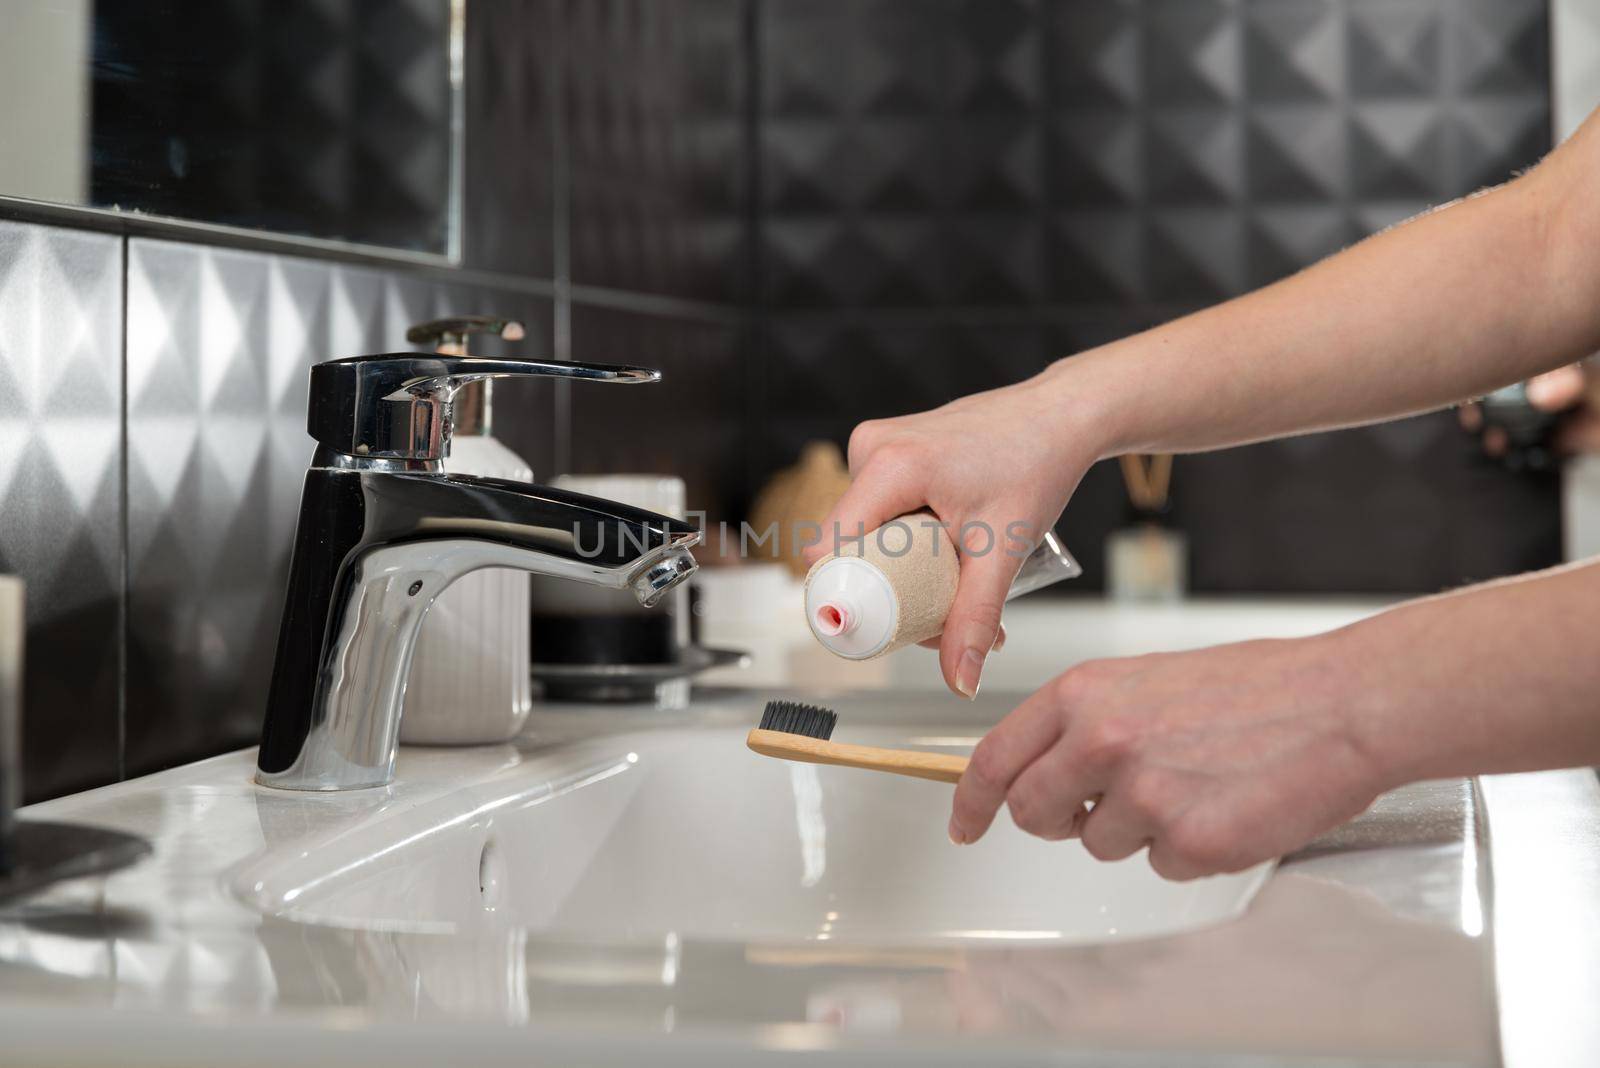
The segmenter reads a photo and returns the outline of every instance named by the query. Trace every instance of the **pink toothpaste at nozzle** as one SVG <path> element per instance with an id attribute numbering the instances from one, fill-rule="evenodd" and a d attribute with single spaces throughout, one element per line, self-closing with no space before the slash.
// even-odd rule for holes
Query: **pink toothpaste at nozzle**
<path id="1" fill-rule="evenodd" d="M 941 634 L 953 603 L 959 578 L 960 556 L 948 532 L 930 512 L 920 512 L 901 517 L 858 539 L 845 540 L 837 552 L 817 562 L 807 574 L 804 601 L 808 625 L 817 641 L 836 655 L 853 660 L 871 659 Z M 1081 569 L 1051 532 L 1029 553 L 1009 591 L 1007 600 L 1081 573 Z M 1008 551 L 998 540 L 989 551 Z"/>

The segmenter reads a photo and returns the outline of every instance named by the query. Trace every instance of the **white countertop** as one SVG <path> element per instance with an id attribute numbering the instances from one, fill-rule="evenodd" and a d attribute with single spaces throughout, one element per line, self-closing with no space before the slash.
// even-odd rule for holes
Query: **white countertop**
<path id="1" fill-rule="evenodd" d="M 616 947 L 555 944 L 524 932 L 484 938 L 319 926 L 261 914 L 230 888 L 234 875 L 265 853 L 371 822 L 375 811 L 422 805 L 464 785 L 485 784 L 561 741 L 648 726 L 742 724 L 772 694 L 764 681 L 751 690 L 705 689 L 686 712 L 547 705 L 516 744 L 482 749 L 403 749 L 394 786 L 342 795 L 299 795 L 254 786 L 248 750 L 30 808 L 23 817 L 88 822 L 150 835 L 154 858 L 120 875 L 62 885 L 28 903 L 0 909 L 0 1064 L 307 1064 L 748 1063 L 825 1056 L 839 1063 L 1047 1063 L 1116 1064 L 1411 1063 L 1497 1064 L 1543 1065 L 1600 1063 L 1600 931 L 1590 903 L 1600 902 L 1600 786 L 1589 771 L 1495 778 L 1479 793 L 1463 781 L 1421 784 L 1385 796 L 1364 816 L 1285 861 L 1241 920 L 1167 939 L 1086 947 L 963 950 L 924 959 L 762 961 L 733 943 L 681 945 L 670 983 L 616 982 Z M 1007 712 L 1017 694 L 1084 656 L 1341 625 L 1377 606 L 1302 602 L 1123 609 L 1077 601 L 1033 601 L 1008 611 L 1011 636 L 976 704 L 942 694 L 929 655 L 908 650 L 894 667 L 924 680 L 907 692 L 851 695 L 851 715 L 876 722 L 934 714 L 976 730 Z M 795 664 L 777 636 L 753 673 Z M 830 689 L 868 689 L 811 669 Z M 505 998 L 503 963 L 521 983 Z"/>
<path id="2" fill-rule="evenodd" d="M 471 937 L 319 926 L 262 915 L 229 890 L 236 873 L 265 852 L 359 828 L 376 810 L 417 807 L 463 784 L 484 783 L 565 736 L 663 723 L 659 713 L 560 710 L 542 713 L 524 742 L 491 750 L 404 750 L 394 787 L 341 796 L 292 794 L 253 786 L 251 753 L 243 752 L 31 808 L 26 816 L 89 822 L 152 835 L 155 858 L 120 875 L 65 886 L 0 919 L 0 1057 L 38 1065 L 44 1051 L 92 1060 L 127 1028 L 149 1032 L 163 1063 L 210 1063 L 191 1042 L 259 1031 L 299 1042 L 310 1035 L 412 1036 L 382 1056 L 385 1063 L 439 1063 L 438 1041 L 455 1043 L 476 1062 L 581 1048 L 598 1062 L 629 1061 L 648 1038 L 687 1058 L 722 1044 L 741 1051 L 730 1063 L 802 1050 L 989 1063 L 1055 1061 L 1064 1050 L 1116 1049 L 1168 1065 L 1182 1054 L 1330 1056 L 1366 1064 L 1421 1057 L 1465 1064 L 1493 1063 L 1490 957 L 1470 918 L 1481 913 L 1473 794 L 1465 783 L 1424 784 L 1386 797 L 1367 816 L 1283 865 L 1240 921 L 1186 935 L 1100 946 L 993 948 L 867 960 L 762 961 L 737 943 L 686 943 L 676 948 L 673 982 L 638 985 L 630 949 L 551 943 L 525 933 Z M 700 722 L 749 721 L 753 695 L 729 692 L 673 716 Z M 859 718 L 917 714 L 917 702 L 859 698 L 852 711 Z M 231 1051 L 229 1063 L 282 1062 L 275 1044 Z M 1006 707 L 996 698 L 969 714 L 991 719 Z"/>

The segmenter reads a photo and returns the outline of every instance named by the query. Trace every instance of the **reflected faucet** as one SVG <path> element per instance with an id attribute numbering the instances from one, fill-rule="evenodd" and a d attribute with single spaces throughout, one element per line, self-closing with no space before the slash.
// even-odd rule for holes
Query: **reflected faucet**
<path id="1" fill-rule="evenodd" d="M 318 444 L 305 482 L 258 761 L 257 782 L 286 789 L 339 790 L 385 785 L 392 779 L 407 674 L 421 621 L 435 598 L 454 580 L 481 567 L 511 568 L 631 592 L 648 608 L 697 568 L 689 549 L 701 539 L 697 528 L 680 520 L 584 495 L 524 483 L 443 473 L 441 461 L 448 455 L 454 394 L 465 385 L 498 377 L 535 375 L 609 383 L 659 382 L 660 373 L 647 369 L 561 362 L 393 353 L 329 361 L 312 367 L 308 429 Z"/>

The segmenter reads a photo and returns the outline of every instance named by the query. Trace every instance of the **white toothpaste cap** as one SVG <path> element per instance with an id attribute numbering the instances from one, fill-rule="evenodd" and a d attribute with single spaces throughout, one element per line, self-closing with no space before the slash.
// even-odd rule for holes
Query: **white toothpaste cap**
<path id="1" fill-rule="evenodd" d="M 816 640 L 832 652 L 847 659 L 862 660 L 876 655 L 891 643 L 898 621 L 898 599 L 887 577 L 877 566 L 855 557 L 837 557 L 821 565 L 812 575 L 805 592 L 806 619 Z"/>

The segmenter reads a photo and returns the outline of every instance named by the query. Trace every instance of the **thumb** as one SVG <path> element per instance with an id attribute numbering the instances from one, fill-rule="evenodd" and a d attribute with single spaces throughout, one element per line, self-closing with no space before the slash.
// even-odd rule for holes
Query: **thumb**
<path id="1" fill-rule="evenodd" d="M 976 696 L 985 659 L 995 644 L 999 632 L 1004 601 L 1022 561 L 1005 551 L 997 535 L 985 552 L 981 534 L 975 534 L 973 539 L 980 543 L 973 547 L 963 546 L 957 593 L 940 642 L 940 659 L 943 676 L 952 690 L 970 699 Z"/>
<path id="2" fill-rule="evenodd" d="M 1531 405 L 1543 411 L 1557 412 L 1576 405 L 1584 396 L 1586 380 L 1582 366 L 1574 364 L 1535 376 L 1526 384 L 1526 398 Z"/>

